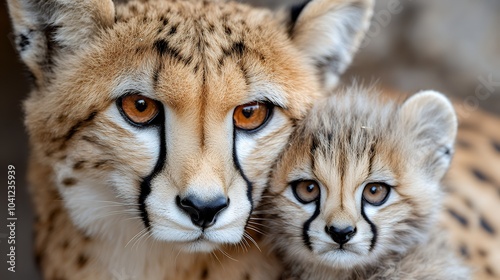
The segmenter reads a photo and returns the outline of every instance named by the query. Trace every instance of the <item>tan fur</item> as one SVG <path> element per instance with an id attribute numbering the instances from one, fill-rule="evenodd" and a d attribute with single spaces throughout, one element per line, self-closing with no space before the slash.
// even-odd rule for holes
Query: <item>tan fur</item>
<path id="1" fill-rule="evenodd" d="M 300 122 L 274 172 L 266 206 L 267 220 L 271 228 L 269 241 L 286 263 L 284 278 L 296 279 L 469 279 L 468 271 L 446 242 L 446 234 L 436 222 L 440 211 L 442 192 L 440 182 L 450 162 L 456 131 L 456 119 L 451 104 L 440 94 L 433 92 L 422 92 L 410 98 L 401 105 L 379 101 L 373 90 L 351 88 L 318 102 L 304 121 Z M 392 186 L 387 201 L 379 206 L 373 206 L 362 200 L 363 187 L 370 182 L 381 182 Z M 294 181 L 315 180 L 321 189 L 319 200 L 305 204 L 299 201 L 293 193 Z M 342 246 L 346 251 L 338 250 L 342 247 L 330 237 L 325 228 L 332 226 L 343 228 L 350 226 L 356 228 L 356 232 L 350 240 Z"/>
<path id="2" fill-rule="evenodd" d="M 497 171 L 500 164 L 500 131 L 496 128 L 500 126 L 500 119 L 496 116 L 477 108 L 472 110 L 466 104 L 454 99 L 454 105 L 458 119 L 458 131 L 454 157 L 450 167 L 443 181 L 445 193 L 443 210 L 439 217 L 439 222 L 449 233 L 449 238 L 453 248 L 471 268 L 473 279 L 482 280 L 491 280 L 499 278 L 500 272 L 497 265 L 500 261 L 500 239 L 498 234 L 500 227 L 500 219 L 495 215 L 500 211 L 498 202 L 500 182 Z M 388 89 L 383 90 L 387 98 L 400 98 L 406 94 Z"/>
<path id="3" fill-rule="evenodd" d="M 456 251 L 460 252 L 473 269 L 474 279 L 483 280 L 498 279 L 500 275 L 499 265 L 500 259 L 500 240 L 499 236 L 500 226 L 499 211 L 500 178 L 498 170 L 500 165 L 500 119 L 492 115 L 479 110 L 466 110 L 462 103 L 457 102 L 456 106 L 459 119 L 459 126 L 455 156 L 444 182 L 447 193 L 443 212 L 439 220 L 450 232 L 452 242 Z"/>
<path id="4" fill-rule="evenodd" d="M 36 250 L 45 279 L 253 279 L 274 278 L 281 269 L 273 256 L 264 256 L 253 244 L 260 236 L 249 234 L 259 223 L 249 217 L 267 184 L 270 169 L 287 140 L 295 122 L 303 117 L 318 94 L 321 81 L 309 54 L 294 41 L 294 37 L 309 37 L 289 17 L 237 3 L 221 1 L 124 1 L 8 0 L 18 50 L 34 79 L 34 88 L 25 104 L 25 121 L 31 143 L 30 178 L 37 215 L 36 232 Z M 310 41 L 330 31 L 340 44 L 326 48 L 327 52 L 315 57 L 334 64 L 330 57 L 349 62 L 367 26 L 372 4 L 371 0 L 322 1 L 314 0 L 299 15 L 321 24 L 338 17 L 343 19 L 322 32 L 310 33 Z M 158 101 L 162 109 L 155 125 L 139 128 L 130 123 L 120 111 L 118 100 L 128 94 L 140 94 Z M 193 195 L 206 202 L 218 195 L 228 199 L 228 205 L 217 217 L 212 227 L 196 227 L 187 213 L 180 209 L 179 199 Z M 233 108 L 254 101 L 273 103 L 273 112 L 266 124 L 256 132 L 239 131 L 233 125 Z M 345 30 L 345 24 L 350 31 L 348 38 L 336 30 Z M 344 6 L 349 13 L 337 12 L 336 5 Z M 344 69 L 338 69 L 331 77 L 339 76 Z M 349 21 L 350 13 L 357 15 Z"/>

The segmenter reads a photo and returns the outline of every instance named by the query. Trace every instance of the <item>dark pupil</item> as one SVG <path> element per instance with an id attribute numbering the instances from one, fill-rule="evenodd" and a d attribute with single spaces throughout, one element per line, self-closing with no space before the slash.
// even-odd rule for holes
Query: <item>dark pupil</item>
<path id="1" fill-rule="evenodd" d="M 311 184 L 311 185 L 308 186 L 306 190 L 310 193 L 314 191 L 315 186 Z"/>
<path id="2" fill-rule="evenodd" d="M 245 117 L 245 118 L 249 118 L 253 115 L 255 107 L 256 106 L 248 106 L 243 108 L 242 113 Z"/>
<path id="3" fill-rule="evenodd" d="M 376 186 L 372 186 L 370 189 L 370 193 L 372 194 L 376 194 L 378 190 L 378 187 Z"/>
<path id="4" fill-rule="evenodd" d="M 135 104 L 136 109 L 140 112 L 144 112 L 147 108 L 148 107 L 147 103 L 144 99 L 140 99 L 136 101 Z"/>

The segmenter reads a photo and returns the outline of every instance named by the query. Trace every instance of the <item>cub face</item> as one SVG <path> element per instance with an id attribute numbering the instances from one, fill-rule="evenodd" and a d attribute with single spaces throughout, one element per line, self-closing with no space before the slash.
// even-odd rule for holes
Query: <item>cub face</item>
<path id="1" fill-rule="evenodd" d="M 309 264 L 345 269 L 377 262 L 385 255 L 402 253 L 425 239 L 440 205 L 440 182 L 450 162 L 457 126 L 456 118 L 450 102 L 439 93 L 429 91 L 416 94 L 401 105 L 381 103 L 370 91 L 353 88 L 343 93 L 318 102 L 292 135 L 291 142 L 278 163 L 272 179 L 266 206 L 272 218 L 269 222 L 273 230 L 271 234 L 272 244 L 289 259 L 303 264 L 306 270 Z"/>
<path id="2" fill-rule="evenodd" d="M 25 104 L 27 126 L 33 151 L 32 167 L 49 166 L 53 183 L 57 188 L 75 224 L 89 235 L 102 237 L 124 243 L 147 232 L 156 239 L 172 243 L 187 251 L 210 251 L 223 244 L 240 242 L 248 219 L 266 186 L 269 170 L 286 141 L 296 120 L 302 117 L 322 86 L 314 68 L 316 62 L 348 64 L 367 25 L 372 1 L 313 1 L 291 12 L 278 15 L 241 4 L 213 1 L 130 1 L 126 4 L 115 4 L 111 1 L 93 0 L 71 2 L 59 0 L 44 1 L 8 0 L 20 56 L 29 68 L 36 87 Z M 309 34 L 310 41 L 324 33 L 337 42 L 316 56 L 313 47 L 304 43 Z M 337 18 L 335 23 L 313 33 L 307 24 L 329 22 Z M 345 69 L 333 69 L 325 72 L 333 79 Z M 31 182 L 36 189 L 40 182 Z M 354 32 L 343 34 L 346 28 Z"/>

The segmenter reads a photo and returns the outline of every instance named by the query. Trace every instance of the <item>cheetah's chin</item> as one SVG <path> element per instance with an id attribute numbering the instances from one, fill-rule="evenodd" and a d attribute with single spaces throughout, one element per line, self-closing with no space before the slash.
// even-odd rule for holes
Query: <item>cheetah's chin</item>
<path id="1" fill-rule="evenodd" d="M 351 247 L 349 248 L 343 248 L 341 249 L 337 247 L 335 248 L 330 248 L 317 252 L 320 257 L 321 261 L 325 264 L 332 267 L 345 268 L 350 268 L 355 266 L 362 262 L 364 263 L 365 260 L 363 254 L 358 250 Z"/>
<path id="2" fill-rule="evenodd" d="M 182 231 L 171 228 L 167 231 L 159 226 L 153 227 L 153 235 L 157 241 L 158 240 L 172 244 L 176 248 L 180 251 L 192 253 L 199 252 L 203 253 L 204 252 L 209 253 L 215 251 L 225 245 L 230 244 L 236 244 L 240 242 L 243 236 L 243 229 L 239 227 L 221 228 L 210 228 L 204 231 L 199 230 L 191 231 Z"/>
<path id="3" fill-rule="evenodd" d="M 205 253 L 209 253 L 218 249 L 221 245 L 222 244 L 212 242 L 206 239 L 207 238 L 200 238 L 191 242 L 183 242 L 179 244 L 178 245 L 179 250 L 184 251 L 190 253 L 198 252 Z"/>

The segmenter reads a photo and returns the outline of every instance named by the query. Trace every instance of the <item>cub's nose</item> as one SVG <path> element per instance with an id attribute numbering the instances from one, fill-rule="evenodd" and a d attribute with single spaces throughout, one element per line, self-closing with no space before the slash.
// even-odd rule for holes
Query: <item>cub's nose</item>
<path id="1" fill-rule="evenodd" d="M 177 195 L 176 202 L 178 207 L 191 216 L 192 223 L 202 228 L 206 228 L 212 226 L 216 221 L 217 216 L 229 205 L 229 199 L 225 197 L 221 196 L 216 198 L 209 201 L 205 201 L 201 200 L 194 196 L 189 196 L 182 199 Z"/>
<path id="2" fill-rule="evenodd" d="M 326 231 L 335 242 L 341 245 L 342 245 L 348 242 L 356 233 L 356 228 L 349 226 L 345 228 L 341 229 L 337 228 L 333 226 L 327 227 L 329 226 L 325 226 Z"/>

